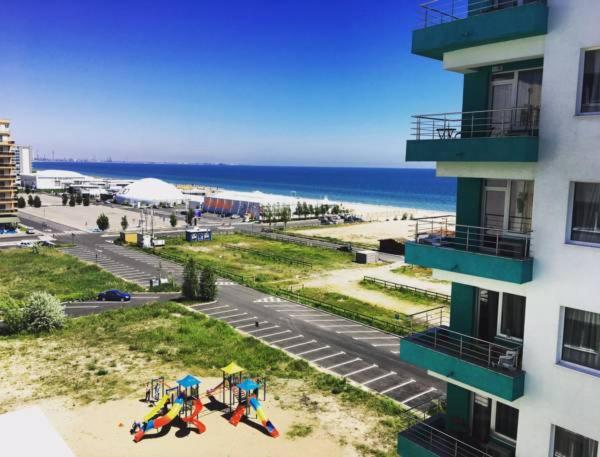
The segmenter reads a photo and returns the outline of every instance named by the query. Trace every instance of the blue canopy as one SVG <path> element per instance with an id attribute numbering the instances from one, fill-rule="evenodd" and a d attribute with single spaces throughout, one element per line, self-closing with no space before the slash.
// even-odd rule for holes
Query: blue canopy
<path id="1" fill-rule="evenodd" d="M 182 387 L 187 388 L 193 387 L 198 385 L 202 382 L 200 380 L 191 375 L 188 375 L 183 378 L 177 381 L 177 384 Z"/>
<path id="2" fill-rule="evenodd" d="M 244 379 L 241 383 L 237 384 L 237 387 L 242 390 L 248 392 L 248 391 L 252 391 L 260 387 L 261 386 L 254 381 L 250 379 Z"/>

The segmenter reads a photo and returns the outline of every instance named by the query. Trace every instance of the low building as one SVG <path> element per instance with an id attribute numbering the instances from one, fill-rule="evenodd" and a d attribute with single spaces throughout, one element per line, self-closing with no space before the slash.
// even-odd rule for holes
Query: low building
<path id="1" fill-rule="evenodd" d="M 73 171 L 63 170 L 42 170 L 28 174 L 21 173 L 21 186 L 39 190 L 64 190 L 72 186 L 89 185 L 95 183 L 102 182 L 102 180 Z"/>

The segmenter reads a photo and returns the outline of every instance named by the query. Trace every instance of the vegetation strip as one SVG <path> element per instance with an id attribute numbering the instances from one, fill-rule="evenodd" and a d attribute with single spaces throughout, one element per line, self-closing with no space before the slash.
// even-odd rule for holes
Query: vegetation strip
<path id="1" fill-rule="evenodd" d="M 406 291 L 422 295 L 428 298 L 431 298 L 435 300 L 439 300 L 450 304 L 450 295 L 440 293 L 419 288 L 398 283 L 367 276 L 364 276 L 363 281 L 383 286 L 383 287 L 396 290 Z"/>
<path id="2" fill-rule="evenodd" d="M 289 257 L 274 255 L 259 251 L 260 250 L 245 248 L 241 247 L 230 244 L 225 244 L 224 246 L 230 249 L 246 252 L 263 257 L 285 263 L 291 263 L 312 268 L 312 264 L 311 263 L 299 260 Z"/>

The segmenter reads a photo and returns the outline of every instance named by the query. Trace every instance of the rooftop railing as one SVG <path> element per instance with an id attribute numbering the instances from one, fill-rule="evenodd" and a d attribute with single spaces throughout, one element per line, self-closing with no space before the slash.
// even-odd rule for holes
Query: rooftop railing
<path id="1" fill-rule="evenodd" d="M 521 360 L 522 346 L 516 343 L 510 346 L 491 342 L 453 331 L 446 327 L 433 327 L 428 330 L 410 335 L 409 339 L 417 343 L 448 354 L 463 360 L 498 371 L 509 371 L 516 372 L 520 370 Z"/>
<path id="2" fill-rule="evenodd" d="M 502 109 L 464 112 L 455 112 L 420 115 L 413 116 L 412 127 L 412 134 L 416 140 L 459 139 L 481 137 L 526 136 L 537 136 L 539 124 L 539 107 L 532 106 Z"/>
<path id="3" fill-rule="evenodd" d="M 415 243 L 448 248 L 497 256 L 521 259 L 530 258 L 531 239 L 530 220 L 526 218 L 513 217 L 509 219 L 509 229 L 490 226 L 485 227 L 456 224 L 455 216 L 440 216 L 438 217 L 421 218 L 414 221 L 413 235 Z"/>
<path id="4" fill-rule="evenodd" d="M 446 23 L 476 15 L 483 14 L 519 6 L 530 3 L 545 3 L 545 0 L 432 0 L 421 4 L 419 10 L 419 27 L 423 28 Z"/>

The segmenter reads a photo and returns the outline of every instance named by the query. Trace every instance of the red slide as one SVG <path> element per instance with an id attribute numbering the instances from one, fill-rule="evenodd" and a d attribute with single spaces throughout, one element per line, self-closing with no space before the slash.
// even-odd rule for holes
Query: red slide
<path id="1" fill-rule="evenodd" d="M 231 417 L 229 421 L 232 425 L 237 426 L 245 412 L 246 412 L 246 405 L 244 404 L 239 404 L 238 406 Z"/>
<path id="2" fill-rule="evenodd" d="M 193 410 L 191 415 L 187 417 L 182 418 L 183 422 L 190 423 L 196 427 L 198 431 L 198 433 L 202 433 L 206 431 L 206 426 L 196 418 L 203 409 L 203 405 L 201 400 L 198 399 L 193 401 Z"/>

